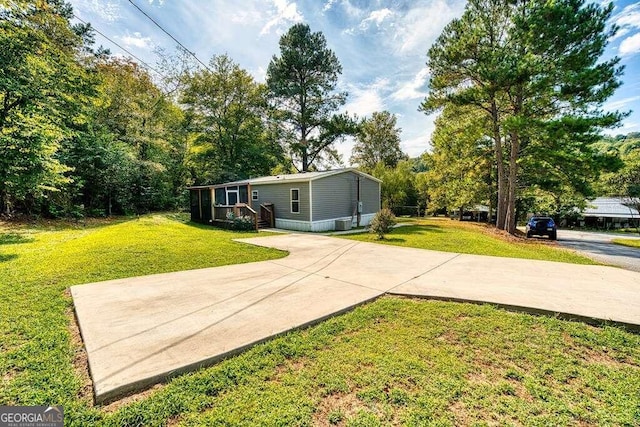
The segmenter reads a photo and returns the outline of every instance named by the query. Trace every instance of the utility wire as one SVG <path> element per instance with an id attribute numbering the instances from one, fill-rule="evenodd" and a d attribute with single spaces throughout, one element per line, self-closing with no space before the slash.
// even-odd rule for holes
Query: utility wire
<path id="1" fill-rule="evenodd" d="M 152 22 L 161 30 L 177 43 L 180 46 L 190 55 L 206 69 L 211 72 L 214 72 L 204 63 L 192 52 L 188 49 L 179 41 L 171 34 L 166 30 L 156 21 L 137 5 L 131 0 L 128 0 L 135 8 L 145 16 Z"/>
<path id="2" fill-rule="evenodd" d="M 74 14 L 73 16 L 78 20 L 86 25 L 91 25 L 91 29 L 116 46 L 137 60 L 147 68 L 152 71 L 153 71 L 162 77 L 167 78 L 163 74 L 154 68 L 149 65 L 141 59 L 122 46 L 111 39 L 97 29 L 92 25 L 83 20 Z"/>

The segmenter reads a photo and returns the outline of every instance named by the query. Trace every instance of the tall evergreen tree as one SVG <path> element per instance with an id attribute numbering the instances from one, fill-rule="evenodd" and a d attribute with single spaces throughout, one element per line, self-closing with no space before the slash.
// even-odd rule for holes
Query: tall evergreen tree
<path id="1" fill-rule="evenodd" d="M 589 147 L 601 129 L 617 124 L 623 116 L 617 113 L 603 113 L 600 107 L 620 84 L 621 69 L 618 58 L 600 61 L 608 40 L 617 28 L 608 28 L 607 22 L 613 10 L 611 5 L 605 7 L 582 0 L 537 1 L 471 0 L 462 18 L 450 22 L 429 52 L 428 65 L 432 71 L 431 92 L 421 107 L 426 111 L 433 111 L 450 104 L 473 106 L 490 117 L 498 183 L 497 226 L 513 233 L 516 225 L 516 201 L 522 173 L 523 153 L 527 153 L 527 160 L 549 159 L 549 167 L 567 171 L 574 167 L 576 155 L 585 162 L 596 161 L 589 154 Z"/>
<path id="2" fill-rule="evenodd" d="M 308 171 L 313 164 L 319 161 L 334 163 L 341 159 L 332 144 L 343 139 L 344 135 L 356 133 L 357 128 L 355 121 L 346 114 L 337 114 L 338 109 L 345 104 L 347 92 L 335 92 L 338 76 L 342 73 L 342 68 L 334 52 L 328 48 L 324 35 L 319 32 L 313 34 L 307 24 L 295 24 L 280 40 L 280 56 L 273 56 L 267 70 L 267 84 L 270 96 L 277 111 L 277 119 L 281 124 L 281 140 L 300 171 Z"/>

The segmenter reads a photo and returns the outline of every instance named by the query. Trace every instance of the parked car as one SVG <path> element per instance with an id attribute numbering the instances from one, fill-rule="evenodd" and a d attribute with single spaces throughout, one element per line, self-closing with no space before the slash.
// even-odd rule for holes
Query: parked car
<path id="1" fill-rule="evenodd" d="M 548 217 L 535 216 L 530 218 L 526 225 L 526 235 L 528 239 L 533 235 L 548 236 L 550 240 L 557 240 L 557 227 L 555 223 L 552 218 Z"/>

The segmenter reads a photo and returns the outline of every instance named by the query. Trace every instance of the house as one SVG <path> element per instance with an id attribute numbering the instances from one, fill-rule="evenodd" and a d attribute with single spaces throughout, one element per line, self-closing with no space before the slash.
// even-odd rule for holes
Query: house
<path id="1" fill-rule="evenodd" d="M 586 209 L 582 212 L 583 219 L 580 224 L 589 227 L 606 229 L 627 228 L 637 226 L 640 222 L 640 214 L 637 209 L 633 207 L 630 200 L 626 200 L 622 198 L 608 198 L 600 197 L 588 202 Z"/>
<path id="2" fill-rule="evenodd" d="M 191 219 L 198 222 L 209 223 L 223 222 L 232 214 L 250 216 L 263 225 L 291 230 L 318 232 L 367 225 L 380 209 L 381 180 L 353 168 L 262 177 L 216 185 L 199 186 L 189 187 L 191 199 Z"/>

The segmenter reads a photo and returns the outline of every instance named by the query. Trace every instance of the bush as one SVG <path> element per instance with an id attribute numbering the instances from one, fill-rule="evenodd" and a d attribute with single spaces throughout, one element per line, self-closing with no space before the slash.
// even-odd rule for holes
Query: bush
<path id="1" fill-rule="evenodd" d="M 384 235 L 390 232 L 392 228 L 396 223 L 396 218 L 391 210 L 387 208 L 383 208 L 375 215 L 370 224 L 370 232 L 376 234 L 379 239 L 384 239 Z"/>
<path id="2" fill-rule="evenodd" d="M 253 219 L 249 216 L 238 216 L 233 218 L 233 229 L 240 231 L 247 231 L 254 230 L 254 223 Z"/>
<path id="3" fill-rule="evenodd" d="M 253 220 L 251 216 L 237 216 L 232 212 L 227 212 L 226 217 L 227 221 L 231 222 L 231 229 L 238 231 L 250 231 L 255 229 L 255 225 Z"/>

